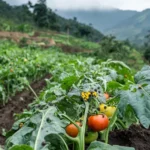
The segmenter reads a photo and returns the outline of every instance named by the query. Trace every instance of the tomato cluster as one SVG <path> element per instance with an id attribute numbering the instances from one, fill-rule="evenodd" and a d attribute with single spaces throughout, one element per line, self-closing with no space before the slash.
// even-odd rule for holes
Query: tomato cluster
<path id="1" fill-rule="evenodd" d="M 106 129 L 108 127 L 109 123 L 109 119 L 108 117 L 112 116 L 113 113 L 114 113 L 115 109 L 113 109 L 114 111 L 112 112 L 112 108 L 107 107 L 105 104 L 100 104 L 99 109 L 100 107 L 100 114 L 98 114 L 90 115 L 87 119 L 87 123 L 88 129 L 87 132 L 85 128 L 84 133 L 82 127 L 81 130 L 81 134 L 79 135 L 78 136 L 79 130 L 76 126 L 77 124 L 80 128 L 82 125 L 80 122 L 76 122 L 76 125 L 75 124 L 72 123 L 67 126 L 66 128 L 66 132 L 69 136 L 73 137 L 77 137 L 77 135 L 79 139 L 82 134 L 82 133 L 85 134 L 85 143 L 89 143 L 96 140 L 98 137 L 98 132 L 99 132 Z M 82 92 L 81 95 L 82 98 L 86 101 L 88 100 L 90 95 L 97 97 L 97 92 Z M 109 99 L 109 95 L 108 93 L 104 93 L 104 97 L 106 98 L 107 101 Z M 106 108 L 110 111 L 106 113 Z M 84 125 L 83 123 L 83 127 L 85 127 L 85 124 Z M 86 102 L 87 103 L 89 104 L 89 102 Z M 86 135 L 85 132 L 85 130 L 86 131 Z M 111 111 L 112 113 L 110 113 Z"/>
<path id="2" fill-rule="evenodd" d="M 107 116 L 103 114 L 99 114 L 101 115 L 96 115 L 90 116 L 88 119 L 88 123 L 87 121 L 88 126 L 92 131 L 96 132 L 101 131 L 107 128 L 109 123 L 109 120 Z M 66 128 L 66 133 L 72 137 L 76 137 L 78 135 L 78 131 L 79 132 L 77 127 L 73 124 L 69 124 Z M 78 126 L 82 126 L 80 122 L 76 122 L 76 123 Z"/>

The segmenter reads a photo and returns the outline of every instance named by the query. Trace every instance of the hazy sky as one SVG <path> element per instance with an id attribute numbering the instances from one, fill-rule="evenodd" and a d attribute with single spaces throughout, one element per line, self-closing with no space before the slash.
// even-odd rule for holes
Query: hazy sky
<path id="1" fill-rule="evenodd" d="M 47 3 L 50 8 L 55 9 L 88 9 L 92 9 L 107 8 L 117 8 L 127 10 L 136 10 L 140 11 L 146 9 L 146 8 L 150 8 L 150 0 L 47 0 Z M 28 1 L 28 0 L 4 0 L 7 2 L 11 4 L 16 5 L 29 2 Z M 37 1 L 38 0 L 29 0 L 32 1 L 33 3 Z"/>

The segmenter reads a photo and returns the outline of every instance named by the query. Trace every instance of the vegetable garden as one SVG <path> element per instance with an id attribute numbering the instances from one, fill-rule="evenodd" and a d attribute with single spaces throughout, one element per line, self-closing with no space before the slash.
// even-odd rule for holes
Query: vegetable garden
<path id="1" fill-rule="evenodd" d="M 19 114 L 15 114 L 15 119 L 16 121 L 8 132 L 4 133 L 6 137 L 6 141 L 4 149 L 9 150 L 86 150 L 135 150 L 133 149 L 139 150 L 139 148 L 129 147 L 126 143 L 118 145 L 111 143 L 110 136 L 113 132 L 121 132 L 132 128 L 133 124 L 138 131 L 138 127 L 148 132 L 150 120 L 150 66 L 145 66 L 135 74 L 127 65 L 120 61 L 109 60 L 105 61 L 89 57 L 85 57 L 67 54 L 62 53 L 56 46 L 43 51 L 37 47 L 19 48 L 15 45 L 9 42 L 3 41 L 0 45 L 0 100 L 2 106 L 9 102 L 9 99 L 19 91 L 27 88 L 33 92 L 35 96 L 35 100 L 30 104 L 28 109 Z M 46 80 L 47 85 L 38 96 L 30 85 L 31 82 L 39 79 L 49 73 L 53 76 L 51 78 Z"/>

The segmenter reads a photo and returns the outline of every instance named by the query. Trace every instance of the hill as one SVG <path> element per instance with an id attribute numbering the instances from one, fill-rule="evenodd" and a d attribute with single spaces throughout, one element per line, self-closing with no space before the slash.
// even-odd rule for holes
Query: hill
<path id="1" fill-rule="evenodd" d="M 93 26 L 93 27 L 104 33 L 106 32 L 108 28 L 112 28 L 113 27 L 119 23 L 138 13 L 139 12 L 135 11 L 125 10 L 125 11 L 117 9 L 114 9 L 110 10 L 57 10 L 57 14 L 58 14 L 63 17 L 67 18 L 71 18 L 76 17 L 78 21 L 83 22 L 81 23 L 92 24 Z"/>
<path id="2" fill-rule="evenodd" d="M 106 35 L 112 34 L 113 35 L 117 37 L 117 39 L 121 40 L 125 40 L 128 39 L 133 43 L 140 46 L 144 43 L 145 39 L 144 38 L 147 34 L 147 33 L 150 28 L 150 9 L 147 9 L 141 12 L 126 10 L 125 11 L 117 9 L 114 9 L 110 10 L 68 10 L 66 11 L 62 10 L 58 10 L 57 13 L 58 14 L 66 18 L 72 18 L 76 17 L 78 21 L 88 24 L 92 25 L 92 26 L 100 31 L 101 31 Z"/>
<path id="3" fill-rule="evenodd" d="M 117 25 L 112 28 L 111 28 L 106 32 L 104 32 L 108 34 L 112 34 L 114 35 L 119 39 L 123 40 L 127 38 L 132 42 L 140 45 L 143 44 L 144 40 L 144 38 L 147 34 L 149 29 L 150 29 L 150 9 L 147 9 L 141 12 L 136 13 L 135 15 L 123 21 Z"/>
<path id="4" fill-rule="evenodd" d="M 73 19 L 66 19 L 58 15 L 49 8 L 48 8 L 46 4 L 46 0 L 44 1 L 39 1 L 34 5 L 30 2 L 26 4 L 19 6 L 12 6 L 8 4 L 2 0 L 0 0 L 0 30 L 14 31 L 18 31 L 18 30 L 22 32 L 30 31 L 34 28 L 37 28 L 41 30 L 45 29 L 49 29 L 54 30 L 60 32 L 64 32 L 80 38 L 84 38 L 88 40 L 95 41 L 99 41 L 102 39 L 103 35 L 100 31 L 97 30 L 92 27 Z"/>

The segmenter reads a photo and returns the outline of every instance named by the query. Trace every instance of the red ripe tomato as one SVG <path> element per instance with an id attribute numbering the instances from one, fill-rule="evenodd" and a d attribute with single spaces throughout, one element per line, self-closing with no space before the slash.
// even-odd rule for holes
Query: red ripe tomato
<path id="1" fill-rule="evenodd" d="M 88 120 L 88 126 L 94 131 L 101 131 L 107 128 L 109 123 L 109 120 L 107 116 L 103 114 L 99 115 L 94 115 L 89 117 Z"/>
<path id="2" fill-rule="evenodd" d="M 78 135 L 78 131 L 79 132 L 77 127 L 73 124 L 69 124 L 66 128 L 66 132 L 69 136 L 74 137 L 76 137 Z M 81 126 L 81 123 L 80 122 L 76 122 L 77 125 L 80 126 Z"/>
<path id="3" fill-rule="evenodd" d="M 109 94 L 108 93 L 104 93 L 104 97 L 106 98 L 107 101 L 109 98 Z"/>

